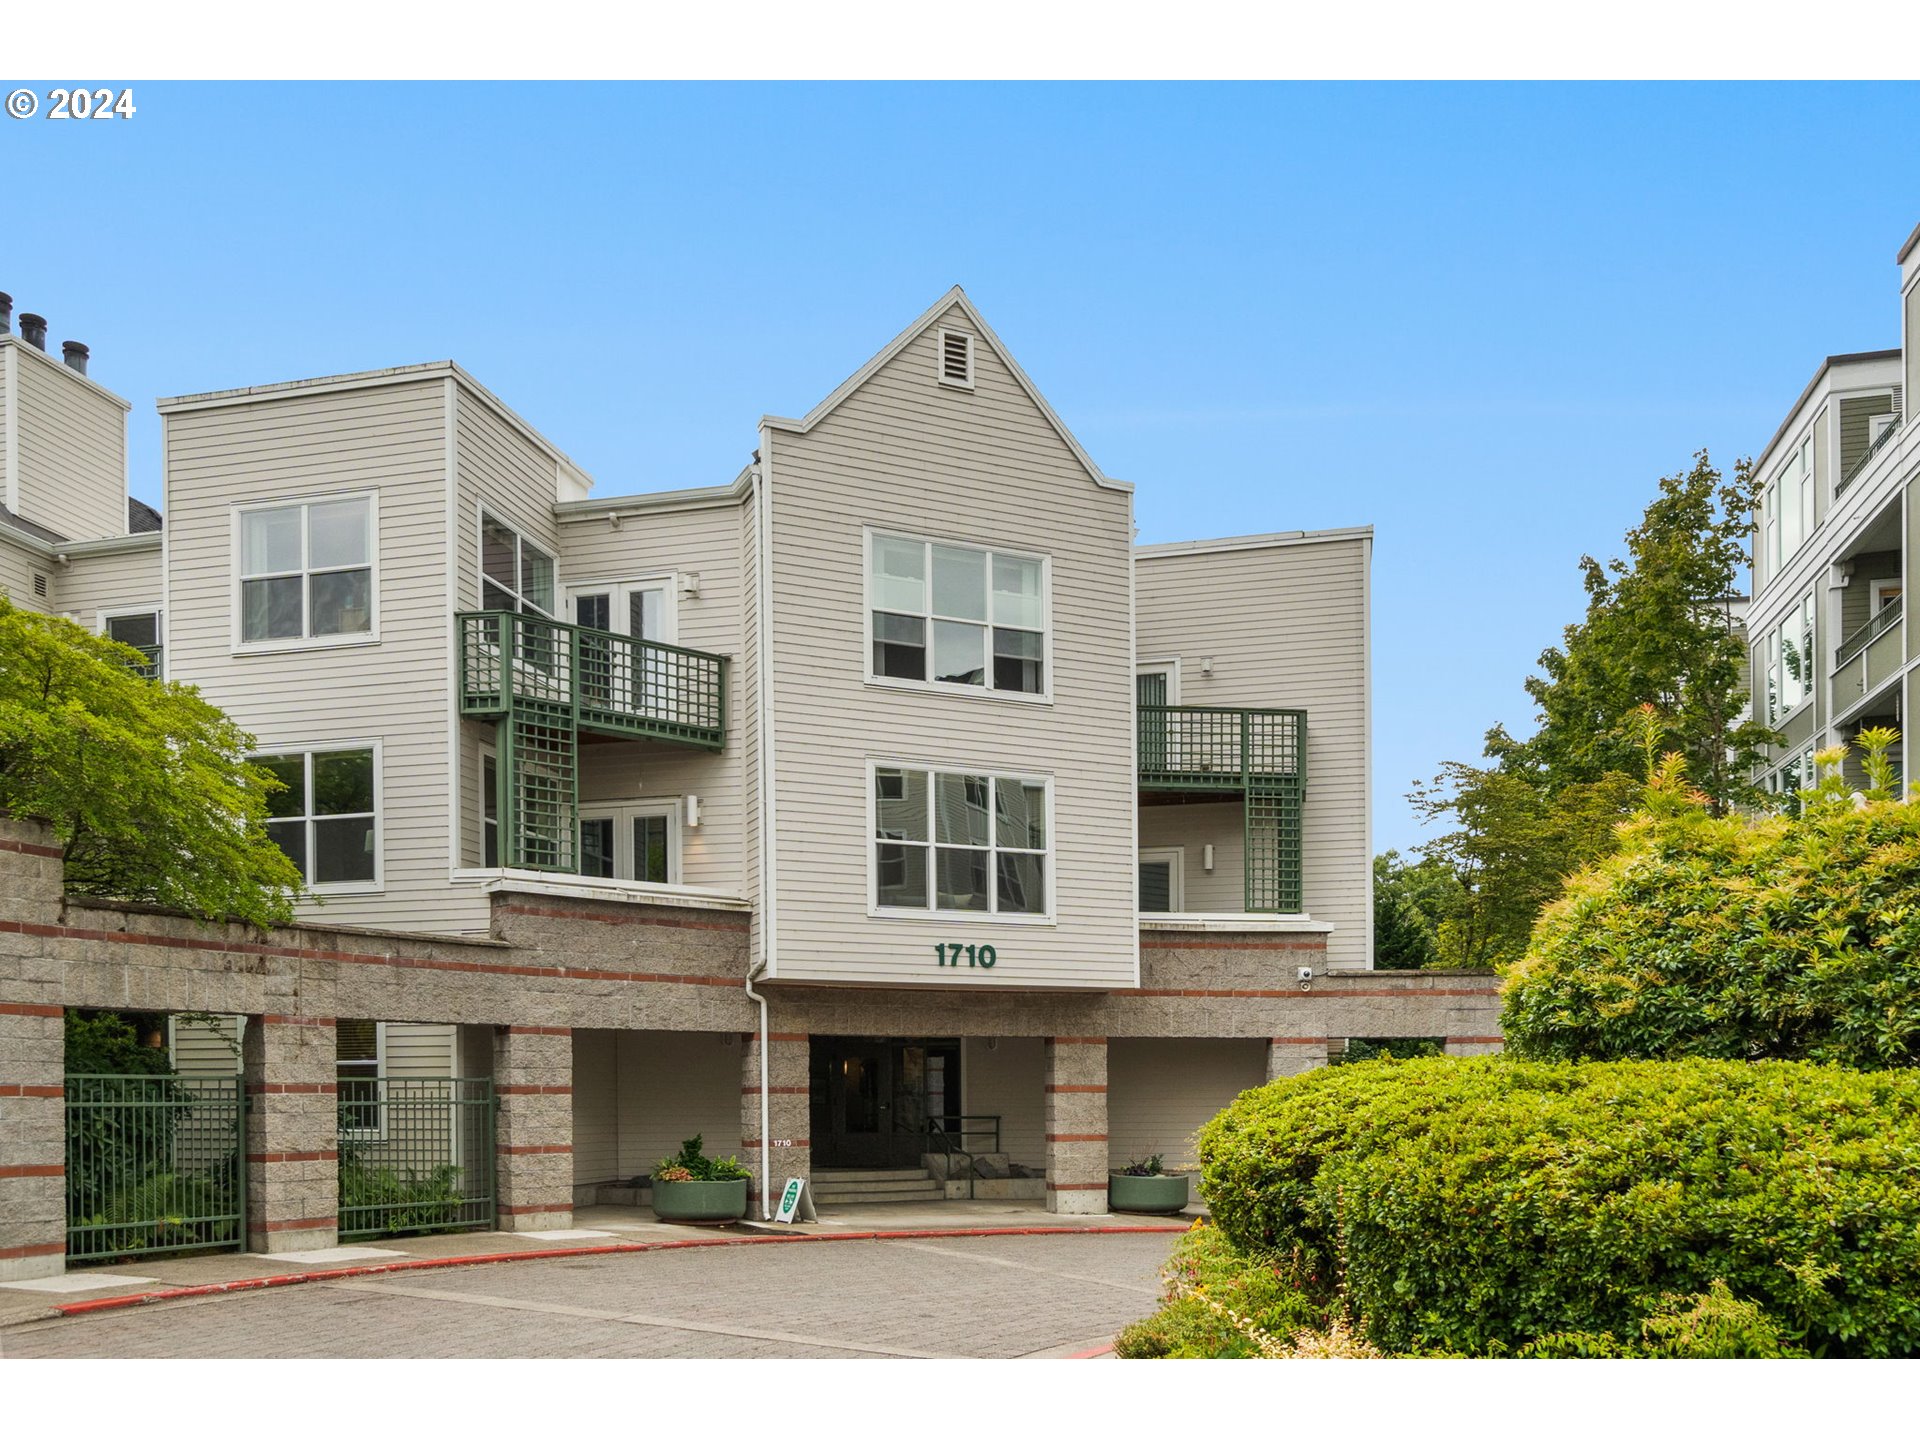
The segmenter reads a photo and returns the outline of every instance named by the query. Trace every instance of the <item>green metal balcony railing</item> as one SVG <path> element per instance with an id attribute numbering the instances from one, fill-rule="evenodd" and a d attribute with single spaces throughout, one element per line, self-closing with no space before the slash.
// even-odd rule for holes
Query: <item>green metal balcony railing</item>
<path id="1" fill-rule="evenodd" d="M 1303 840 L 1307 718 L 1305 710 L 1139 704 L 1137 709 L 1138 783 L 1141 790 L 1181 791 L 1243 796 L 1244 858 L 1243 901 L 1248 913 L 1299 913 L 1304 909 Z"/>
<path id="2" fill-rule="evenodd" d="M 525 614 L 489 611 L 460 614 L 462 713 L 478 717 L 500 716 L 521 700 L 574 711 L 576 727 L 615 735 L 664 739 L 711 749 L 724 748 L 726 660 L 723 656 Z"/>
<path id="3" fill-rule="evenodd" d="M 1889 601 L 1864 624 L 1859 627 L 1841 642 L 1836 653 L 1836 665 L 1843 665 L 1866 648 L 1900 621 L 1902 612 L 1901 598 L 1896 596 Z"/>

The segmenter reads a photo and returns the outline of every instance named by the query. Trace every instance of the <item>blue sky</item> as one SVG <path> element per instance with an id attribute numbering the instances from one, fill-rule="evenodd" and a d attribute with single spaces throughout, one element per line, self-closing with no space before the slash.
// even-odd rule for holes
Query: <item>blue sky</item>
<path id="1" fill-rule="evenodd" d="M 1403 792 L 1447 757 L 1475 758 L 1487 725 L 1532 728 L 1521 680 L 1580 608 L 1577 557 L 1614 551 L 1664 475 L 1705 445 L 1721 461 L 1758 450 L 1824 354 L 1898 344 L 1894 251 L 1920 216 L 1920 199 L 1899 172 L 1861 162 L 1912 129 L 1917 87 L 1892 85 L 568 86 L 139 85 L 130 122 L 0 121 L 9 213 L 0 288 L 94 350 L 93 375 L 132 400 L 133 492 L 158 499 L 157 395 L 455 357 L 596 475 L 602 495 L 725 481 L 748 458 L 759 414 L 803 412 L 950 285 L 961 282 L 1105 471 L 1135 482 L 1142 540 L 1373 523 L 1377 533 L 1374 605 L 1376 843 L 1418 841 Z"/>

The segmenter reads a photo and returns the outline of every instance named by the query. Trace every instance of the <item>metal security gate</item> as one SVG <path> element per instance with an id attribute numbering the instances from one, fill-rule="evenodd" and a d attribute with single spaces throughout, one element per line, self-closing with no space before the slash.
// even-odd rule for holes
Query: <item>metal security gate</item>
<path id="1" fill-rule="evenodd" d="M 67 1251 L 69 1264 L 182 1251 L 243 1248 L 245 1211 L 244 1108 L 239 1077 L 69 1075 L 65 1080 Z"/>
<path id="2" fill-rule="evenodd" d="M 344 1240 L 493 1227 L 495 1223 L 494 1096 L 490 1079 L 370 1077 L 339 1080 L 339 1237 Z"/>

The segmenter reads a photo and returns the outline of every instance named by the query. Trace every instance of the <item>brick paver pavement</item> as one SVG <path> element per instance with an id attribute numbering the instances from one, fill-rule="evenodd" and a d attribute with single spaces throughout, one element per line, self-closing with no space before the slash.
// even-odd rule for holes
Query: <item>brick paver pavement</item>
<path id="1" fill-rule="evenodd" d="M 1156 1272 L 1178 1237 L 1169 1233 L 833 1242 L 815 1245 L 749 1246 L 557 1259 L 332 1281 L 31 1323 L 0 1331 L 0 1355 L 11 1357 L 823 1357 L 1017 1357 L 1096 1346 L 1157 1303 Z"/>

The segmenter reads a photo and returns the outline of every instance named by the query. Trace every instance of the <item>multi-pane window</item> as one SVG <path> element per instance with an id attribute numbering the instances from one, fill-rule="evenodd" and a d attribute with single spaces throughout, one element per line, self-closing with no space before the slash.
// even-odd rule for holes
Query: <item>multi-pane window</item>
<path id="1" fill-rule="evenodd" d="M 145 678 L 160 679 L 164 676 L 163 651 L 160 629 L 160 615 L 158 611 L 143 611 L 104 616 L 103 630 L 108 637 L 141 653 L 145 664 L 130 667 Z"/>
<path id="2" fill-rule="evenodd" d="M 875 905 L 881 909 L 1026 915 L 1048 914 L 1048 788 L 1044 779 L 878 766 L 873 771 L 875 870 Z"/>
<path id="3" fill-rule="evenodd" d="M 1803 750 L 1791 756 L 1777 769 L 1765 778 L 1765 788 L 1771 793 L 1784 798 L 1788 812 L 1797 815 L 1801 808 L 1800 792 L 1814 787 L 1819 779 L 1814 747 L 1810 745 Z"/>
<path id="4" fill-rule="evenodd" d="M 555 613 L 556 564 L 552 556 L 505 523 L 483 513 L 481 521 L 481 603 L 483 609 L 534 613 L 551 618 Z"/>
<path id="5" fill-rule="evenodd" d="M 270 771 L 286 787 L 269 797 L 268 834 L 299 868 L 308 886 L 363 885 L 377 880 L 377 822 L 375 796 L 375 754 L 371 748 L 342 748 L 259 756 L 255 762 Z"/>
<path id="6" fill-rule="evenodd" d="M 481 762 L 481 781 L 480 810 L 482 834 L 482 863 L 485 868 L 497 868 L 500 864 L 500 820 L 497 759 L 495 753 L 483 752 Z"/>
<path id="7" fill-rule="evenodd" d="M 673 807 L 656 802 L 639 806 L 607 807 L 600 812 L 581 816 L 579 874 L 600 878 L 617 878 L 664 884 L 674 882 Z"/>
<path id="8" fill-rule="evenodd" d="M 373 497 L 365 496 L 239 510 L 238 514 L 240 641 L 252 643 L 370 634 L 373 628 L 375 527 Z"/>
<path id="9" fill-rule="evenodd" d="M 1815 663 L 1815 594 L 1809 591 L 1791 610 L 1779 626 L 1767 632 L 1762 645 L 1766 677 L 1768 723 L 1772 724 L 1793 711 L 1812 694 L 1816 680 Z"/>
<path id="10" fill-rule="evenodd" d="M 1046 693 L 1045 561 L 1038 557 L 961 545 L 876 534 L 871 537 L 868 563 L 872 629 L 871 677 L 1035 695 Z"/>
<path id="11" fill-rule="evenodd" d="M 340 1129 L 365 1136 L 378 1134 L 381 1129 L 381 1109 L 378 1098 L 382 1024 L 371 1020 L 342 1018 L 336 1022 L 336 1082 Z"/>
<path id="12" fill-rule="evenodd" d="M 1767 577 L 1777 576 L 1786 560 L 1792 557 L 1815 528 L 1813 442 L 1810 435 L 1793 450 L 1775 478 L 1763 492 L 1761 504 L 1762 552 L 1766 559 Z"/>

